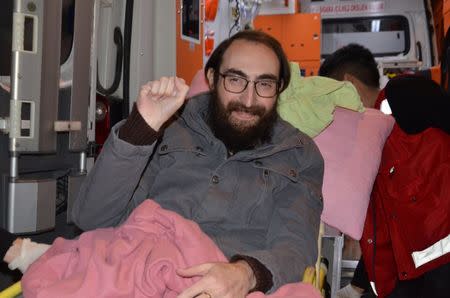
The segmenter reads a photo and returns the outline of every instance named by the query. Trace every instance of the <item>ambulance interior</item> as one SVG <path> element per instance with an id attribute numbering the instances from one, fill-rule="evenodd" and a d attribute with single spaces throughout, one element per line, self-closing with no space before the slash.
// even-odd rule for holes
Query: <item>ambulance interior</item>
<path id="1" fill-rule="evenodd" d="M 73 224 L 70 215 L 71 206 L 83 181 L 99 154 L 112 126 L 129 115 L 142 84 L 162 76 L 178 76 L 199 90 L 205 90 L 200 73 L 212 52 L 221 41 L 242 30 L 253 28 L 269 33 L 280 41 L 290 61 L 298 64 L 300 78 L 315 77 L 324 58 L 348 43 L 360 43 L 372 51 L 378 63 L 382 87 L 391 78 L 400 74 L 420 72 L 448 88 L 447 77 L 442 76 L 449 70 L 440 64 L 444 37 L 450 23 L 450 0 L 383 1 L 305 0 L 92 0 L 8 0 L 1 3 L 0 34 L 0 175 L 0 227 L 20 236 L 28 237 L 37 242 L 51 243 L 57 237 L 76 238 L 82 231 Z M 328 297 L 335 297 L 337 290 L 351 279 L 359 257 L 358 252 L 354 255 L 344 253 L 344 231 L 322 218 L 323 223 L 319 237 L 320 255 L 328 259 Z M 20 281 L 21 274 L 9 271 L 3 263 L 0 267 L 0 291 Z M 0 297 L 20 297 L 20 293 L 4 296 Z M 310 264 L 319 269 L 320 258 L 317 264 Z"/>

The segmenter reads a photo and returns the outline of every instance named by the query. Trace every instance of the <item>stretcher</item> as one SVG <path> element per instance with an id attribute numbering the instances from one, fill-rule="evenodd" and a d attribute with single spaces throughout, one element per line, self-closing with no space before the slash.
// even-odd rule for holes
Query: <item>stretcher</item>
<path id="1" fill-rule="evenodd" d="M 308 283 L 313 285 L 321 293 L 322 297 L 326 297 L 324 287 L 328 269 L 328 264 L 324 260 L 326 259 L 322 257 L 322 240 L 325 234 L 325 225 L 323 221 L 321 221 L 319 231 L 317 242 L 318 251 L 317 258 L 315 265 L 306 267 L 303 275 L 302 282 Z"/>
<path id="2" fill-rule="evenodd" d="M 318 245 L 318 257 L 316 261 L 315 266 L 308 266 L 304 271 L 302 280 L 303 282 L 311 284 L 322 293 L 322 296 L 325 297 L 324 286 L 327 273 L 328 265 L 323 263 L 322 252 L 322 240 L 324 236 L 325 232 L 325 223 L 321 222 L 319 230 L 319 234 L 317 239 Z M 17 298 L 22 297 L 22 290 L 21 283 L 20 281 L 0 292 L 0 298 Z"/>
<path id="3" fill-rule="evenodd" d="M 303 277 L 302 281 L 311 284 L 317 288 L 322 294 L 324 297 L 324 293 L 323 286 L 325 281 L 326 275 L 326 270 L 320 263 L 315 266 L 310 266 L 306 268 Z M 22 291 L 21 282 L 19 281 L 14 284 L 0 292 L 0 298 L 22 298 Z M 319 272 L 318 278 L 316 272 Z"/>
<path id="4" fill-rule="evenodd" d="M 4 290 L 0 292 L 0 298 L 17 298 L 21 297 L 22 290 L 20 281 L 17 282 Z"/>

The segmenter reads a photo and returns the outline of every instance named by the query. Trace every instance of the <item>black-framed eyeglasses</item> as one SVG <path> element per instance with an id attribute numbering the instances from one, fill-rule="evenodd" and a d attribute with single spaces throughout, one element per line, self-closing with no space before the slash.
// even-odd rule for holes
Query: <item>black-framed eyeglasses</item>
<path id="1" fill-rule="evenodd" d="M 250 82 L 253 82 L 255 90 L 258 96 L 266 98 L 271 98 L 278 94 L 279 86 L 279 81 L 271 79 L 249 80 L 243 77 L 233 74 L 227 74 L 219 73 L 219 75 L 223 77 L 223 85 L 225 90 L 229 92 L 238 94 L 244 92 Z"/>

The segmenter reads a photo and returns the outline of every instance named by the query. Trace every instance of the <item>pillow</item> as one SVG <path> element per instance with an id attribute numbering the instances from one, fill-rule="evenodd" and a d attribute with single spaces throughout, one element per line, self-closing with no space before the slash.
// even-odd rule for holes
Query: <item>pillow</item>
<path id="1" fill-rule="evenodd" d="M 341 108 L 336 108 L 334 114 L 334 121 L 314 139 L 322 154 L 325 162 L 325 167 L 323 189 L 324 207 L 321 218 L 325 223 L 338 229 L 356 240 L 361 239 L 367 209 L 372 189 L 378 170 L 384 144 L 391 131 L 395 121 L 393 117 L 384 114 L 378 110 L 367 108 L 365 112 L 361 113 Z"/>
<path id="2" fill-rule="evenodd" d="M 206 78 L 205 78 L 203 69 L 200 69 L 194 76 L 192 80 L 191 85 L 186 97 L 190 98 L 200 93 L 204 92 L 209 91 L 209 87 Z"/>

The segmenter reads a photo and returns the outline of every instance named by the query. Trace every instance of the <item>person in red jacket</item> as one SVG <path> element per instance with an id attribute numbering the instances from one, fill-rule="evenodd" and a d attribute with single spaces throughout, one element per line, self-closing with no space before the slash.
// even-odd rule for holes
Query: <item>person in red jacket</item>
<path id="1" fill-rule="evenodd" d="M 404 76 L 390 80 L 385 89 L 385 94 L 396 123 L 384 147 L 379 173 L 375 182 L 367 214 L 363 235 L 360 242 L 364 261 L 369 278 L 374 284 L 379 297 L 450 297 L 450 257 L 448 244 L 450 240 L 450 153 L 450 119 L 447 114 L 450 110 L 450 99 L 434 81 L 418 76 Z"/>
<path id="2" fill-rule="evenodd" d="M 402 297 L 447 297 L 450 292 L 444 280 L 448 274 L 448 253 L 436 260 L 420 266 L 412 273 L 398 268 L 404 268 L 404 264 L 411 266 L 412 252 L 406 252 L 403 247 L 415 247 L 414 250 L 421 250 L 428 243 L 436 243 L 428 237 L 427 233 L 432 233 L 436 241 L 440 232 L 434 226 L 422 222 L 448 223 L 449 197 L 450 190 L 444 188 L 448 183 L 448 152 L 448 143 L 449 123 L 446 113 L 450 110 L 448 106 L 450 102 L 438 85 L 426 79 L 417 77 L 407 77 L 394 80 L 387 86 L 388 100 L 397 123 L 385 146 L 379 175 L 375 184 L 368 212 L 364 235 L 361 243 L 364 258 L 359 262 L 350 285 L 346 286 L 337 293 L 339 297 L 373 297 L 367 276 L 366 269 L 380 296 Z M 338 50 L 326 59 L 319 70 L 319 75 L 350 81 L 355 85 L 366 107 L 380 108 L 381 103 L 387 96 L 384 89 L 376 95 L 379 90 L 377 82 L 378 73 L 375 60 L 369 50 L 359 45 L 352 44 Z M 405 180 L 408 185 L 408 179 L 418 178 L 410 187 L 420 185 L 422 192 L 410 200 L 421 199 L 417 205 L 424 214 L 418 215 L 391 197 L 392 193 L 405 194 L 402 183 L 390 178 L 395 176 Z M 416 237 L 406 237 L 390 230 L 391 224 L 386 214 L 385 206 L 391 211 L 400 208 L 402 216 L 394 214 L 392 219 L 396 224 L 399 232 L 407 231 Z M 422 230 L 408 224 L 409 217 L 419 219 Z M 390 165 L 403 160 L 401 175 Z M 442 236 L 449 235 L 448 225 L 435 225 L 440 227 Z M 408 246 L 411 241 L 422 242 L 422 245 Z M 428 169 L 435 175 L 422 174 Z M 439 212 L 439 219 L 429 220 Z M 437 206 L 439 211 L 431 211 Z M 391 245 L 391 232 L 394 239 Z M 422 167 L 421 162 L 429 165 Z M 388 173 L 395 170 L 398 174 Z M 435 150 L 430 150 L 434 143 Z M 422 153 L 427 157 L 421 156 L 417 153 Z"/>

